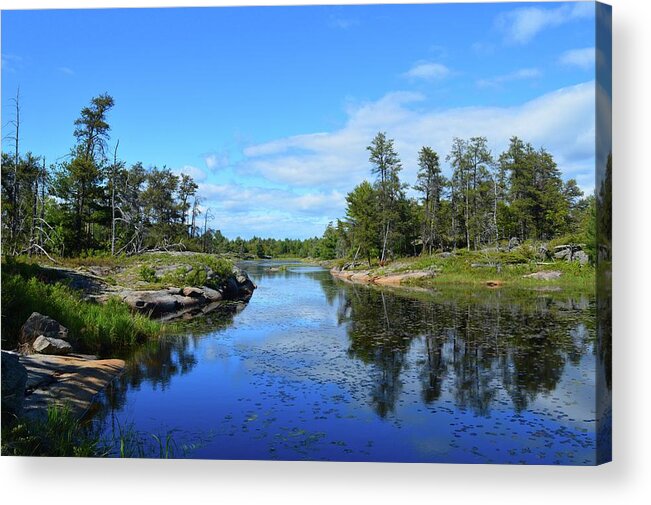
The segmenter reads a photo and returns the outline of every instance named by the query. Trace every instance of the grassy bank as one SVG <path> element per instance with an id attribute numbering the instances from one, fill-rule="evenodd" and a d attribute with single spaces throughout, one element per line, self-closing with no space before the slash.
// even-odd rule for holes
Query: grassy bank
<path id="1" fill-rule="evenodd" d="M 220 256 L 201 253 L 174 253 L 158 252 L 132 256 L 100 254 L 66 258 L 55 257 L 55 263 L 43 257 L 20 257 L 19 260 L 24 263 L 63 267 L 89 273 L 102 278 L 107 284 L 123 286 L 132 289 L 149 290 L 175 286 L 180 287 L 205 285 L 216 289 L 232 274 L 234 258 L 226 255 Z"/>
<path id="2" fill-rule="evenodd" d="M 595 290 L 595 268 L 590 265 L 581 265 L 577 262 L 557 261 L 540 262 L 522 252 L 472 251 L 460 250 L 453 254 L 414 257 L 397 259 L 384 266 L 379 266 L 376 261 L 370 269 L 366 263 L 355 266 L 354 270 L 365 271 L 369 270 L 372 275 L 382 276 L 419 271 L 428 271 L 433 273 L 432 278 L 409 281 L 414 284 L 425 286 L 448 285 L 463 285 L 471 287 L 485 286 L 490 282 L 496 282 L 505 286 L 528 288 L 536 288 L 542 286 L 556 286 L 570 289 Z M 558 270 L 562 274 L 558 279 L 542 280 L 524 277 L 530 273 Z M 340 266 L 346 262 L 342 260 L 335 260 L 328 264 L 332 266 Z"/>
<path id="3" fill-rule="evenodd" d="M 199 444 L 179 445 L 175 439 L 172 431 L 162 435 L 142 433 L 128 427 L 121 429 L 115 439 L 102 438 L 97 427 L 92 424 L 75 418 L 66 408 L 53 406 L 48 409 L 46 418 L 42 420 L 21 420 L 11 425 L 2 428 L 1 455 L 6 456 L 17 456 L 80 457 L 171 458 L 185 455 Z"/>
<path id="4" fill-rule="evenodd" d="M 164 328 L 162 324 L 139 314 L 133 314 L 126 305 L 117 299 L 111 299 L 105 304 L 101 305 L 83 300 L 78 292 L 59 282 L 53 282 L 47 271 L 34 264 L 25 263 L 7 258 L 2 264 L 2 348 L 16 348 L 20 328 L 33 311 L 52 317 L 68 328 L 76 351 L 103 355 L 125 351 L 146 339 L 159 336 Z"/>

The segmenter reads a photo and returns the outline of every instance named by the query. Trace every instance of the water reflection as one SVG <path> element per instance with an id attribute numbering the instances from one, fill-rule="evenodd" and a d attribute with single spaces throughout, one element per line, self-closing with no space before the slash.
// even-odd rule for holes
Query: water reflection
<path id="1" fill-rule="evenodd" d="M 127 371 L 104 396 L 105 405 L 97 419 L 110 420 L 109 432 L 122 422 L 133 422 L 138 430 L 157 431 L 159 424 L 195 435 L 215 434 L 215 440 L 196 450 L 192 457 L 267 459 L 323 459 L 330 460 L 594 463 L 595 294 L 482 289 L 396 290 L 352 284 L 334 279 L 321 268 L 268 262 L 243 265 L 259 287 L 249 305 L 230 306 L 203 319 L 185 323 L 183 336 L 169 336 L 142 348 L 129 360 Z"/>
<path id="2" fill-rule="evenodd" d="M 524 410 L 537 395 L 554 391 L 568 361 L 576 364 L 591 346 L 592 338 L 586 323 L 594 313 L 594 304 L 589 302 L 587 297 L 561 299 L 557 296 L 487 290 L 470 293 L 458 290 L 447 290 L 434 296 L 419 293 L 421 299 L 412 299 L 412 295 L 344 283 L 338 311 L 339 321 L 346 325 L 350 342 L 349 355 L 374 365 L 373 407 L 382 418 L 393 411 L 401 389 L 401 373 L 406 364 L 406 356 L 416 340 L 422 342 L 423 350 L 415 365 L 421 368 L 422 388 L 421 395 L 425 403 L 435 402 L 441 395 L 444 378 L 451 377 L 455 401 L 458 406 L 473 409 L 478 415 L 489 416 L 491 405 L 502 388 L 508 393 L 516 412 Z"/>
<path id="3" fill-rule="evenodd" d="M 241 303 L 226 304 L 203 317 L 185 323 L 183 327 L 185 334 L 165 336 L 158 340 L 151 341 L 145 344 L 130 356 L 126 361 L 125 373 L 113 382 L 100 399 L 111 410 L 119 410 L 125 406 L 127 393 L 130 389 L 138 389 L 145 381 L 154 389 L 164 391 L 170 387 L 174 377 L 190 373 L 199 361 L 196 351 L 202 338 L 216 331 L 229 327 L 232 323 L 235 315 L 242 311 L 246 305 Z"/>

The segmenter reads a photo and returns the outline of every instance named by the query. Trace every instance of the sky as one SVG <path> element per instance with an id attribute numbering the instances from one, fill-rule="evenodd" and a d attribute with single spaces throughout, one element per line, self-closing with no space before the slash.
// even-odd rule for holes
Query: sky
<path id="1" fill-rule="evenodd" d="M 454 137 L 486 136 L 494 155 L 499 155 L 513 135 L 551 151 L 565 179 L 575 178 L 586 193 L 594 190 L 595 142 L 595 4 L 591 2 L 527 3 L 132 9 L 2 11 L 2 125 L 13 118 L 12 99 L 20 86 L 21 122 L 21 150 L 44 156 L 48 163 L 62 160 L 74 143 L 73 122 L 91 98 L 107 91 L 116 102 L 108 117 L 112 146 L 119 140 L 118 156 L 129 164 L 137 162 L 192 175 L 198 183 L 202 211 L 210 211 L 209 225 L 230 237 L 304 238 L 321 235 L 327 223 L 345 215 L 345 195 L 364 179 L 372 179 L 366 148 L 379 130 L 393 139 L 403 165 L 402 180 L 415 183 L 418 150 L 426 144 L 440 153 L 446 176 L 451 172 L 444 160 Z M 11 143 L 3 142 L 3 150 L 12 151 Z"/>

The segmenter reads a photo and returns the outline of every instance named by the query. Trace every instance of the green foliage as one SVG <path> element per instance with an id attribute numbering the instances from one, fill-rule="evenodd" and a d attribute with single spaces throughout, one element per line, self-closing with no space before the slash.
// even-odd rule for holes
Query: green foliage
<path id="1" fill-rule="evenodd" d="M 1 456 L 90 457 L 159 458 L 166 459 L 185 456 L 193 449 L 200 447 L 200 443 L 179 445 L 174 436 L 174 430 L 167 431 L 164 435 L 138 432 L 130 426 L 126 427 L 118 426 L 119 431 L 115 439 L 106 439 L 100 436 L 99 430 L 92 424 L 83 422 L 72 414 L 68 407 L 53 405 L 48 408 L 44 419 L 23 419 L 2 427 Z"/>
<path id="2" fill-rule="evenodd" d="M 150 266 L 145 264 L 140 267 L 139 272 L 140 279 L 146 282 L 150 283 L 154 283 L 158 280 L 156 274 L 156 270 Z"/>
<path id="3" fill-rule="evenodd" d="M 2 266 L 2 348 L 15 347 L 20 327 L 32 312 L 37 312 L 54 318 L 69 329 L 70 337 L 78 351 L 99 354 L 129 349 L 138 343 L 161 334 L 163 330 L 161 323 L 151 320 L 142 314 L 133 314 L 125 304 L 116 298 L 109 299 L 106 303 L 101 305 L 83 300 L 78 292 L 61 283 L 49 283 L 46 274 L 38 266 L 17 262 L 5 261 Z"/>
<path id="4" fill-rule="evenodd" d="M 227 279 L 232 275 L 233 270 L 233 266 L 232 262 L 224 258 L 219 258 L 214 256 L 197 254 L 183 259 L 184 265 L 179 267 L 173 271 L 164 274 L 160 280 L 162 284 L 181 287 L 186 286 L 206 286 L 216 289 L 222 286 Z M 208 272 L 213 272 L 210 276 Z"/>
<path id="5" fill-rule="evenodd" d="M 377 192 L 369 182 L 364 181 L 346 196 L 347 206 L 346 214 L 350 229 L 351 240 L 352 246 L 358 250 L 362 257 L 366 258 L 370 266 L 372 256 L 376 254 L 381 247 L 379 243 L 381 237 L 380 232 L 380 225 L 378 199 Z"/>
<path id="6" fill-rule="evenodd" d="M 105 455 L 98 435 L 88 426 L 82 425 L 80 421 L 71 414 L 70 410 L 64 407 L 52 406 L 47 409 L 46 419 L 34 421 L 23 420 L 2 429 L 2 456 L 42 456 L 65 457 L 96 457 Z"/>

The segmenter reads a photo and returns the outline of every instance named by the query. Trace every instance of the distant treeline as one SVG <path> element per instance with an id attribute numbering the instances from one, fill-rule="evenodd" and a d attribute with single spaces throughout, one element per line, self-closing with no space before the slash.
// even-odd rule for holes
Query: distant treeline
<path id="1" fill-rule="evenodd" d="M 176 175 L 166 167 L 145 168 L 141 162 L 128 166 L 119 157 L 119 140 L 109 148 L 110 126 L 106 116 L 115 104 L 112 96 L 105 94 L 93 98 L 74 123 L 74 143 L 65 159 L 48 165 L 45 159 L 28 152 L 21 154 L 19 95 L 13 99 L 15 110 L 12 133 L 7 136 L 12 142 L 13 152 L 2 152 L 2 230 L 3 254 L 52 254 L 67 256 L 91 253 L 131 254 L 153 249 L 182 249 L 239 255 L 314 257 L 328 259 L 349 257 L 389 259 L 393 257 L 460 248 L 479 249 L 511 238 L 545 240 L 571 233 L 582 239 L 594 226 L 594 196 L 585 197 L 573 179 L 563 182 L 552 154 L 513 137 L 507 150 L 495 158 L 488 149 L 486 137 L 455 138 L 446 159 L 453 171 L 449 179 L 442 175 L 439 153 L 424 145 L 418 155 L 419 172 L 413 186 L 417 198 L 407 196 L 408 185 L 400 179 L 402 164 L 391 139 L 379 132 L 368 147 L 373 182 L 364 181 L 347 195 L 346 217 L 328 225 L 322 237 L 302 240 L 260 238 L 227 240 L 218 229 L 209 228 L 210 210 L 203 211 L 196 182 L 187 174 Z"/>
<path id="2" fill-rule="evenodd" d="M 572 235 L 571 240 L 593 242 L 595 203 L 593 195 L 585 197 L 574 179 L 564 182 L 552 155 L 543 148 L 538 149 L 516 137 L 512 137 L 507 150 L 496 157 L 490 152 L 486 137 L 475 137 L 468 139 L 454 138 L 446 159 L 452 170 L 451 178 L 443 177 L 439 153 L 424 145 L 418 153 L 418 174 L 413 188 L 418 197 L 410 198 L 405 194 L 409 186 L 400 179 L 402 165 L 392 140 L 380 131 L 368 147 L 374 180 L 362 182 L 346 196 L 347 206 L 345 218 L 329 225 L 324 234 L 322 247 L 328 258 L 354 256 L 367 259 L 379 258 L 381 262 L 393 257 L 461 248 L 477 250 L 511 239 L 545 241 L 564 235 Z"/>

